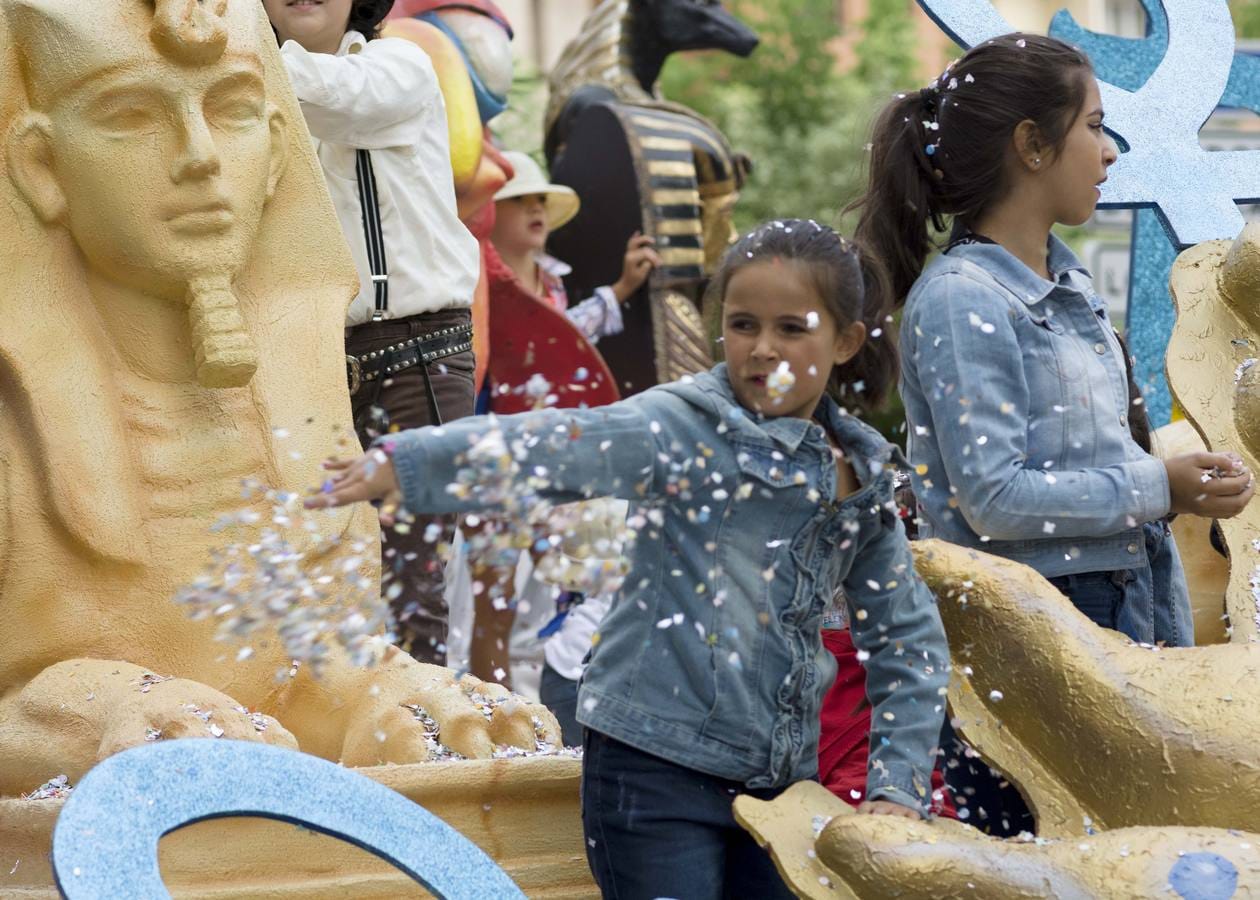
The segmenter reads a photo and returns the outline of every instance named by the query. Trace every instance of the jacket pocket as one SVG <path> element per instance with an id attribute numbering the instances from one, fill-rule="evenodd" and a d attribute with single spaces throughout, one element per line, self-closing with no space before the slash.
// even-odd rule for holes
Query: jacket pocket
<path id="1" fill-rule="evenodd" d="M 1090 380 L 1089 358 L 1084 351 L 1085 345 L 1081 336 L 1070 332 L 1052 316 L 1039 316 L 1029 312 L 1028 319 L 1034 328 L 1030 331 L 1035 342 L 1030 349 L 1033 357 L 1043 364 L 1044 370 L 1051 372 L 1060 385 L 1065 398 L 1080 389 L 1080 384 Z"/>
<path id="2" fill-rule="evenodd" d="M 802 484 L 804 473 L 800 466 L 791 462 L 785 454 L 773 448 L 752 444 L 736 444 L 736 461 L 742 476 L 755 482 L 773 489 L 785 488 Z"/>

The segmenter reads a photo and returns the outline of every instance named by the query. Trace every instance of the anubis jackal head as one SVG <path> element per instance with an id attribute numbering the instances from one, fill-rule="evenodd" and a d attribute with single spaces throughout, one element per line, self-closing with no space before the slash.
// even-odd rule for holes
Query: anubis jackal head
<path id="1" fill-rule="evenodd" d="M 709 49 L 723 50 L 744 58 L 756 48 L 759 40 L 756 33 L 725 9 L 719 0 L 631 0 L 636 10 L 636 20 L 650 26 L 660 44 L 670 52 Z"/>

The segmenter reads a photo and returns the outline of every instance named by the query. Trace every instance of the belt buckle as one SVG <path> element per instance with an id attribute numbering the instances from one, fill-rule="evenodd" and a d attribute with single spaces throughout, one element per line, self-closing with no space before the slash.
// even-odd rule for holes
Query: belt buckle
<path id="1" fill-rule="evenodd" d="M 350 395 L 356 394 L 361 386 L 362 382 L 362 369 L 361 364 L 358 358 L 352 355 L 346 355 L 347 373 L 349 385 L 349 391 Z"/>

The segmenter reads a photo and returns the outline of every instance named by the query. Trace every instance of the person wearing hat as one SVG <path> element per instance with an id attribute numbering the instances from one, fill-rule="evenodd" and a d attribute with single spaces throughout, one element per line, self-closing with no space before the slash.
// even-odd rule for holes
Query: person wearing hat
<path id="1" fill-rule="evenodd" d="M 549 234 L 571 220 L 579 212 L 580 200 L 572 188 L 548 182 L 539 164 L 526 154 L 508 150 L 504 155 L 515 171 L 515 175 L 495 196 L 495 223 L 491 236 L 493 249 L 503 265 L 502 269 L 489 262 L 490 277 L 514 277 L 524 289 L 562 310 L 593 344 L 601 337 L 618 333 L 623 329 L 620 306 L 634 294 L 661 261 L 653 246 L 655 240 L 636 231 L 627 242 L 622 274 L 614 284 L 597 288 L 593 296 L 570 308 L 562 279 L 571 270 L 568 265 L 546 254 L 544 250 Z"/>
<path id="2" fill-rule="evenodd" d="M 486 257 L 492 318 L 496 315 L 496 297 L 502 305 L 505 295 L 528 294 L 564 313 L 578 334 L 573 336 L 591 343 L 622 331 L 621 305 L 633 295 L 661 261 L 650 237 L 636 233 L 627 241 L 622 274 L 615 284 L 599 287 L 591 297 L 570 307 L 562 279 L 570 267 L 543 251 L 550 232 L 570 221 L 580 209 L 579 196 L 568 186 L 549 183 L 539 164 L 526 154 L 509 150 L 503 153 L 516 175 L 495 194 L 495 221 Z M 460 620 L 457 611 L 473 606 L 473 624 L 468 639 L 468 669 L 532 695 L 542 662 L 542 645 L 538 630 L 556 608 L 553 597 L 558 589 L 531 576 L 533 560 L 522 560 L 519 574 L 515 567 L 489 567 L 472 562 L 472 572 L 460 571 L 465 562 L 458 553 L 448 576 L 448 599 L 454 621 Z M 479 397 L 478 411 L 496 411 L 489 381 Z M 483 586 L 474 598 L 467 596 L 473 583 Z M 491 343 L 492 360 L 505 350 Z"/>

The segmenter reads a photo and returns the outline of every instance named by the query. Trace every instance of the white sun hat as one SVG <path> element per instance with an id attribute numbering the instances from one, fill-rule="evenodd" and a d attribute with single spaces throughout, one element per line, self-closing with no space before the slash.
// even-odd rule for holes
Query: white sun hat
<path id="1" fill-rule="evenodd" d="M 494 196 L 495 202 L 522 196 L 541 195 L 546 196 L 546 211 L 549 231 L 557 229 L 571 220 L 579 212 L 580 200 L 573 188 L 563 185 L 549 183 L 540 166 L 532 157 L 517 151 L 505 151 L 503 155 L 513 167 L 515 174 Z"/>

